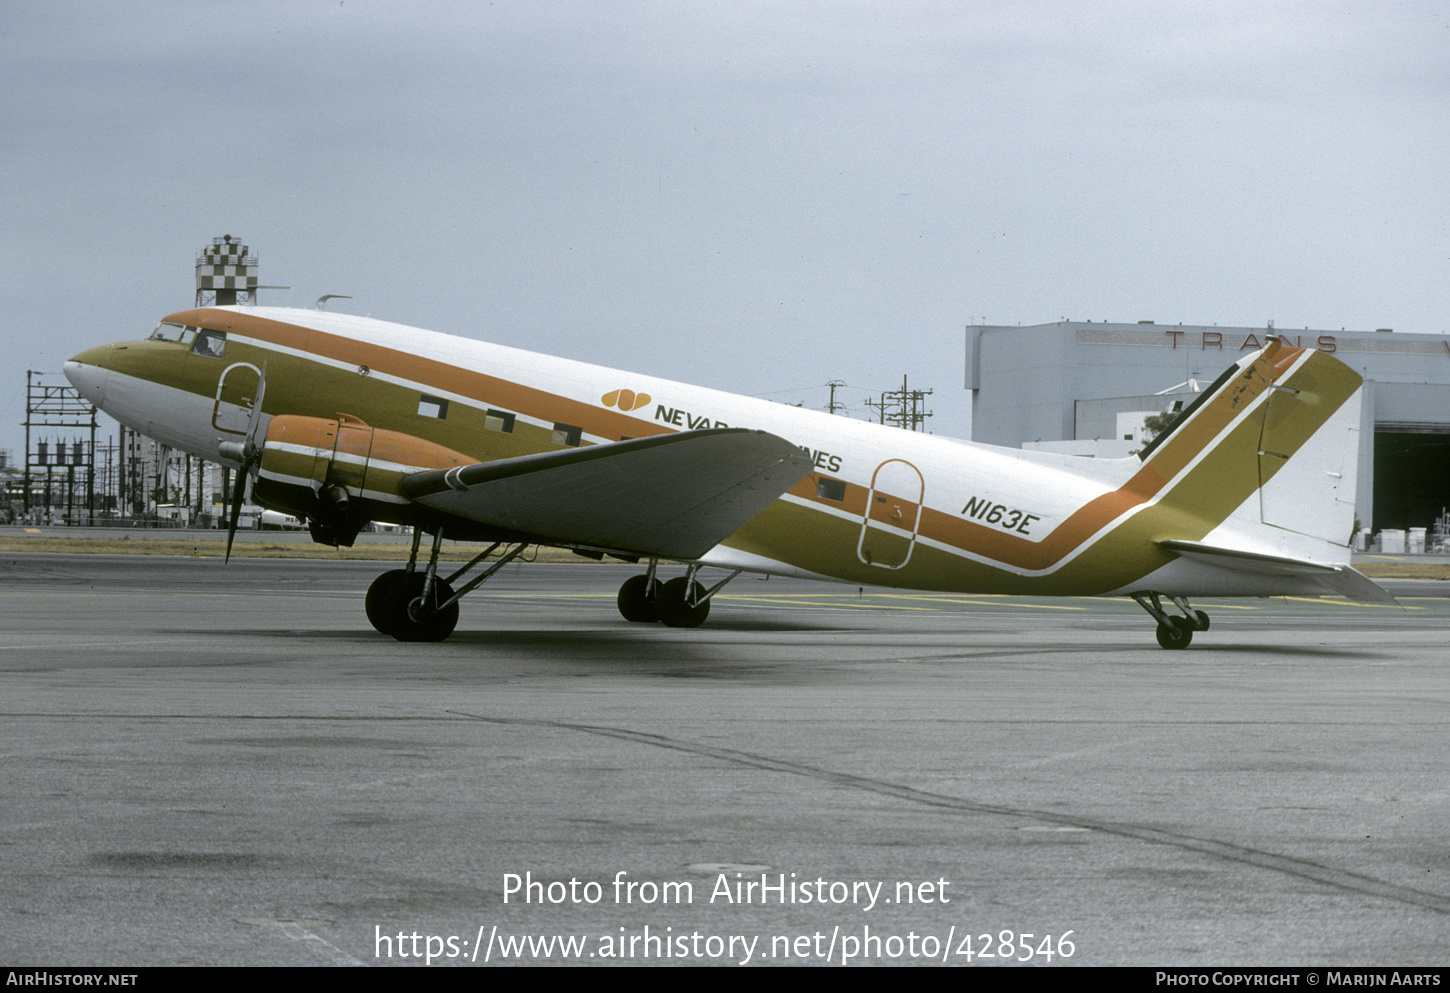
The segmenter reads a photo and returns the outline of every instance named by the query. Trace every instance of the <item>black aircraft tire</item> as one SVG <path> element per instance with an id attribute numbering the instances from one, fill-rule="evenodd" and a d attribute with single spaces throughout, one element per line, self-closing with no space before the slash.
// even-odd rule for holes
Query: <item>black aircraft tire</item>
<path id="1" fill-rule="evenodd" d="M 639 575 L 626 580 L 619 590 L 617 601 L 619 612 L 625 620 L 632 622 L 654 622 L 659 620 L 660 616 L 655 597 L 650 595 L 649 580 L 646 575 Z"/>
<path id="2" fill-rule="evenodd" d="M 420 596 L 427 581 L 424 573 L 415 572 L 390 585 L 386 597 L 385 614 L 390 628 L 387 632 L 399 641 L 412 642 L 436 642 L 444 640 L 453 632 L 459 618 L 459 608 L 456 602 L 442 609 L 425 608 L 418 611 L 416 616 L 410 613 L 410 607 Z M 454 595 L 450 586 L 441 579 L 435 579 L 431 600 L 433 604 L 444 603 Z"/>
<path id="3" fill-rule="evenodd" d="M 386 607 L 387 598 L 392 586 L 410 573 L 402 569 L 394 569 L 379 575 L 369 587 L 365 600 L 365 611 L 367 618 L 374 628 L 381 633 L 391 635 L 392 631 Z"/>
<path id="4" fill-rule="evenodd" d="M 705 592 L 702 585 L 680 576 L 659 587 L 656 594 L 656 603 L 659 613 L 659 618 L 666 626 L 686 628 L 699 627 L 709 615 L 710 603 L 708 599 L 701 600 Z M 692 598 L 698 602 L 693 606 L 687 606 L 686 595 L 688 591 L 692 593 Z"/>
<path id="5" fill-rule="evenodd" d="M 1157 641 L 1163 649 L 1175 650 L 1186 648 L 1191 642 L 1193 634 L 1193 629 L 1186 617 L 1174 616 L 1169 618 L 1170 623 L 1166 624 L 1160 623 L 1156 630 Z"/>

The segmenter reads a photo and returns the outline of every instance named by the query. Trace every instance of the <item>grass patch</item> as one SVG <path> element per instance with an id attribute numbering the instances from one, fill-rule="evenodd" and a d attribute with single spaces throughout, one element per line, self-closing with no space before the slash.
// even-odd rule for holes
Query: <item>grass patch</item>
<path id="1" fill-rule="evenodd" d="M 224 559 L 226 552 L 225 537 L 218 540 L 179 539 L 58 537 L 57 536 L 0 536 L 0 552 L 31 552 L 68 554 L 145 555 Z M 407 561 L 410 544 L 362 544 L 347 548 L 336 548 L 310 543 L 237 541 L 232 548 L 232 558 L 387 561 Z M 521 560 L 526 561 L 581 563 L 591 561 L 565 549 L 531 548 Z M 440 555 L 442 561 L 468 561 L 488 546 L 445 543 Z M 419 556 L 426 555 L 429 545 L 425 541 Z"/>
<path id="2" fill-rule="evenodd" d="M 47 552 L 67 554 L 125 554 L 212 558 L 224 558 L 226 537 L 211 539 L 92 538 L 83 536 L 0 535 L 0 552 Z M 360 544 L 350 548 L 333 548 L 306 542 L 277 542 L 242 540 L 233 545 L 232 558 L 393 561 L 407 561 L 409 543 Z M 1362 560 L 1355 567 L 1370 578 L 1450 580 L 1450 561 L 1438 560 L 1426 562 Z M 593 561 L 565 549 L 532 548 L 522 560 L 552 563 L 577 563 Z M 467 561 L 483 551 L 486 546 L 445 543 L 440 559 L 444 561 Z M 419 553 L 427 553 L 427 542 Z"/>
<path id="3" fill-rule="evenodd" d="M 1379 562 L 1367 561 L 1356 564 L 1356 568 L 1365 575 L 1374 578 L 1417 579 L 1450 580 L 1450 562 Z"/>

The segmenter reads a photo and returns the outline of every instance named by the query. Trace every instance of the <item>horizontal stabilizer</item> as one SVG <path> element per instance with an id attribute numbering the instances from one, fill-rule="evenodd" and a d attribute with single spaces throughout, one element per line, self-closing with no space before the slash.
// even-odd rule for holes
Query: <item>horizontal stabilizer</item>
<path id="1" fill-rule="evenodd" d="M 809 454 L 781 438 L 764 432 L 741 429 L 716 429 L 664 435 L 410 474 L 400 485 L 401 494 L 439 512 L 553 543 L 677 559 L 697 559 L 762 511 L 813 469 Z"/>
<path id="2" fill-rule="evenodd" d="M 1162 540 L 1158 545 L 1188 559 L 1219 567 L 1260 575 L 1295 577 L 1307 580 L 1320 587 L 1327 593 L 1344 596 L 1359 601 L 1395 604 L 1394 597 L 1382 587 L 1350 566 L 1322 564 L 1294 558 L 1228 548 L 1181 540 Z"/>

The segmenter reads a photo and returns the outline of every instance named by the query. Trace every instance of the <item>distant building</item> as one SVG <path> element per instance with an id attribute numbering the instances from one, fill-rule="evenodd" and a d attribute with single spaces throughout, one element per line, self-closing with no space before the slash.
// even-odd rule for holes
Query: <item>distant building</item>
<path id="1" fill-rule="evenodd" d="M 1450 503 L 1450 335 L 1222 327 L 1065 321 L 1035 326 L 971 326 L 966 329 L 965 386 L 973 392 L 972 435 L 976 441 L 1016 448 L 1033 442 L 1064 451 L 1085 451 L 1092 442 L 1125 442 L 1120 414 L 1167 411 L 1189 402 L 1232 363 L 1263 346 L 1269 335 L 1332 353 L 1360 373 L 1365 381 L 1357 509 L 1361 525 L 1379 530 L 1430 526 Z M 1105 455 L 1121 453 L 1121 445 L 1098 445 Z M 1046 444 L 1056 442 L 1090 443 L 1068 447 Z"/>

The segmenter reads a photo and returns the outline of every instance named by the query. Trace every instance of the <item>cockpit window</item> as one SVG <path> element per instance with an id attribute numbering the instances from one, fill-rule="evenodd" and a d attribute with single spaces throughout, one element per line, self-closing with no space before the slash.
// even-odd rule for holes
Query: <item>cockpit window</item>
<path id="1" fill-rule="evenodd" d="M 187 329 L 198 331 L 192 351 L 196 354 L 212 357 L 220 357 L 223 353 L 226 342 L 225 332 L 201 329 Z"/>
<path id="2" fill-rule="evenodd" d="M 152 333 L 149 340 L 177 342 L 184 344 L 191 344 L 193 340 L 201 329 L 197 327 L 163 322 Z"/>

